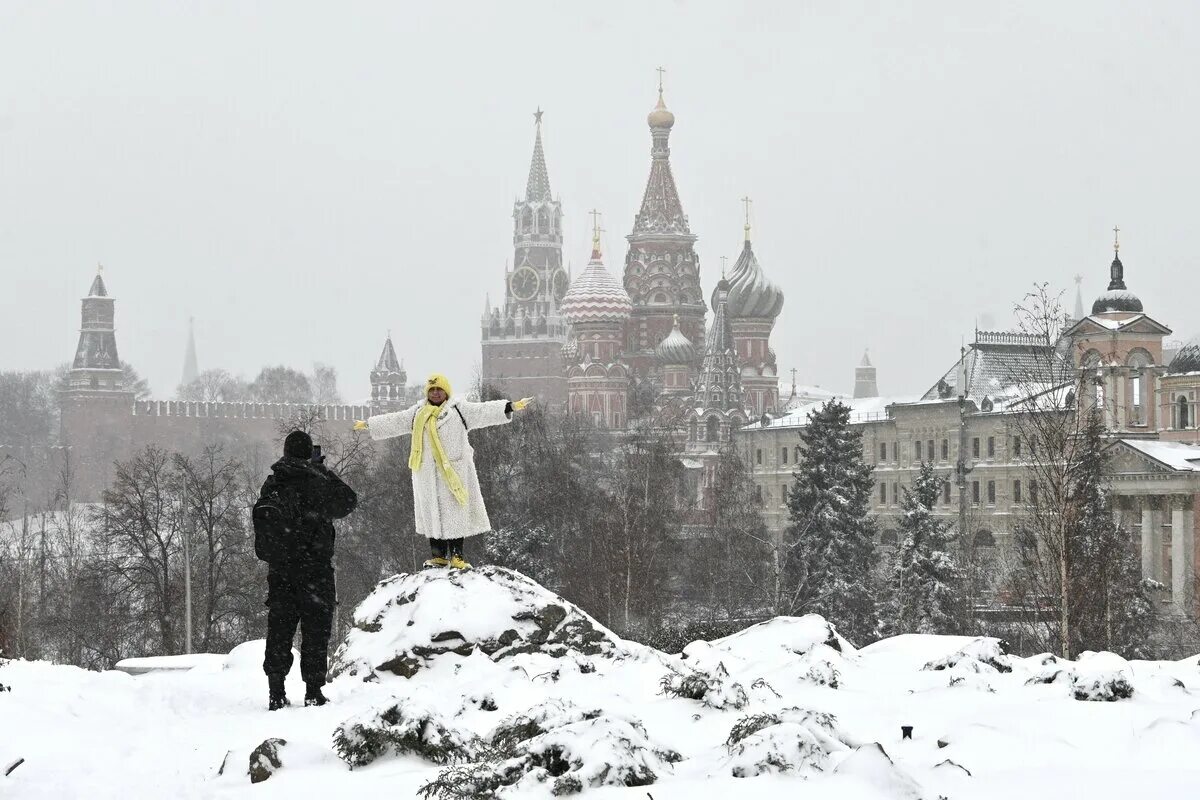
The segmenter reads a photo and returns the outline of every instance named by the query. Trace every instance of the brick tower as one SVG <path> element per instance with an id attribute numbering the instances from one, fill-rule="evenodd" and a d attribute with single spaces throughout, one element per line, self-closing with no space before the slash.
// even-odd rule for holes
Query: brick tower
<path id="1" fill-rule="evenodd" d="M 546 404 L 560 405 L 566 402 L 566 385 L 561 358 L 561 349 L 566 340 L 566 324 L 558 307 L 569 286 L 569 278 L 562 265 L 562 203 L 552 195 L 543 150 L 541 112 L 535 112 L 536 133 L 525 196 L 514 201 L 514 257 L 511 269 L 505 269 L 505 301 L 497 309 L 486 303 L 481 323 L 482 375 L 485 382 L 502 387 L 511 397 L 534 396 Z"/>

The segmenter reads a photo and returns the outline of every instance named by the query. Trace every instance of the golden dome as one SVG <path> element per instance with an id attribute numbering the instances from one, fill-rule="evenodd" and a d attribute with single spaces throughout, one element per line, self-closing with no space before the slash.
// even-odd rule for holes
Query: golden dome
<path id="1" fill-rule="evenodd" d="M 673 126 L 675 119 L 674 114 L 668 110 L 665 104 L 662 93 L 662 89 L 660 87 L 658 101 L 655 108 L 650 113 L 647 118 L 648 124 L 651 128 L 664 128 L 668 129 Z"/>

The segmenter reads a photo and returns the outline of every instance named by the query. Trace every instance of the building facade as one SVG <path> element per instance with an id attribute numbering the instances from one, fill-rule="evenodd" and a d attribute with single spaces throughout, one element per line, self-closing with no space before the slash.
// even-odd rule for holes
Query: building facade
<path id="1" fill-rule="evenodd" d="M 1193 340 L 1165 363 L 1163 341 L 1171 330 L 1145 313 L 1140 300 L 1125 287 L 1123 265 L 1116 256 L 1110 268 L 1110 287 L 1094 302 L 1091 314 L 1077 313 L 1057 343 L 1015 332 L 977 332 L 974 341 L 924 395 L 905 398 L 857 397 L 843 400 L 851 409 L 851 422 L 862 431 L 863 459 L 874 467 L 876 482 L 873 510 L 878 520 L 880 546 L 896 544 L 901 498 L 923 463 L 931 463 L 946 481 L 934 512 L 966 532 L 977 547 L 1008 549 L 1027 512 L 1031 489 L 1027 443 L 1022 441 L 1016 402 L 1031 373 L 1061 363 L 1061 384 L 1085 387 L 1073 407 L 1086 412 L 1099 407 L 1104 417 L 1109 445 L 1114 513 L 1141 541 L 1143 573 L 1166 586 L 1165 600 L 1176 610 L 1200 616 L 1195 595 L 1198 536 L 1196 509 L 1200 499 L 1200 436 L 1195 399 L 1200 389 L 1200 342 Z M 800 435 L 816 402 L 738 431 L 739 448 L 753 471 L 769 529 L 780 537 L 788 525 L 787 496 L 797 461 L 803 457 Z M 866 382 L 862 365 L 856 373 L 856 389 Z"/>

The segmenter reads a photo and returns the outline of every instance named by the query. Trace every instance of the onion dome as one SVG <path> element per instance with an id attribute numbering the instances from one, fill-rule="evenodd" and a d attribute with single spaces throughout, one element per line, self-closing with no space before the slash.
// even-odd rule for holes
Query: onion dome
<path id="1" fill-rule="evenodd" d="M 776 318 L 782 310 L 784 298 L 783 292 L 765 276 L 753 252 L 749 236 L 749 226 L 747 223 L 745 240 L 743 250 L 729 275 L 728 314 L 734 318 Z"/>
<path id="2" fill-rule="evenodd" d="M 574 363 L 578 360 L 580 351 L 577 338 L 573 336 L 564 342 L 561 348 L 561 355 L 565 362 L 570 363 Z"/>
<path id="3" fill-rule="evenodd" d="M 679 325 L 679 316 L 675 314 L 673 329 L 656 348 L 655 352 L 660 361 L 669 365 L 689 365 L 694 363 L 696 359 L 696 349 L 694 345 L 682 332 Z"/>
<path id="4" fill-rule="evenodd" d="M 1173 358 L 1168 368 L 1168 374 L 1180 374 L 1200 372 L 1200 334 L 1192 339 L 1181 348 Z"/>
<path id="5" fill-rule="evenodd" d="M 1107 290 L 1097 298 L 1092 307 L 1092 314 L 1101 314 L 1111 312 L 1130 312 L 1139 313 L 1143 311 L 1143 305 L 1139 298 L 1128 290 L 1123 279 L 1123 265 L 1119 258 L 1119 241 L 1114 240 L 1114 257 L 1110 269 L 1110 282 Z"/>
<path id="6" fill-rule="evenodd" d="M 600 250 L 599 236 L 597 232 L 593 239 L 593 249 L 590 261 L 582 273 L 572 281 L 569 289 L 561 300 L 560 308 L 563 315 L 570 324 L 604 321 L 623 321 L 630 316 L 632 306 L 628 293 L 603 266 Z"/>
<path id="7" fill-rule="evenodd" d="M 669 129 L 674 125 L 675 119 L 675 115 L 666 108 L 663 96 L 662 88 L 660 85 L 658 101 L 655 107 L 648 115 L 647 120 L 649 127 Z"/>

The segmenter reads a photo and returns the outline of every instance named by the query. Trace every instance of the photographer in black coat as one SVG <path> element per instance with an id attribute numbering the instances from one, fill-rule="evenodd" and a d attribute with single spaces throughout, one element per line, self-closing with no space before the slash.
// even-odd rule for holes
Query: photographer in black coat
<path id="1" fill-rule="evenodd" d="M 302 431 L 292 431 L 285 439 L 283 458 L 272 466 L 272 474 L 264 483 L 253 513 L 256 555 L 268 564 L 268 626 L 264 667 L 269 683 L 269 710 L 289 705 L 283 682 L 293 663 L 292 643 L 298 624 L 301 630 L 301 675 L 306 684 L 305 706 L 326 704 L 327 700 L 322 692 L 327 669 L 328 646 L 336 602 L 335 574 L 333 564 L 335 533 L 332 521 L 349 515 L 358 503 L 356 493 L 332 471 L 324 466 L 320 448 L 314 446 L 310 435 Z"/>

